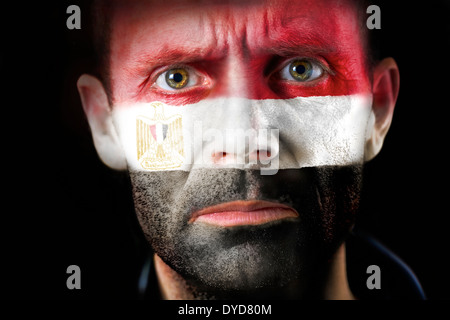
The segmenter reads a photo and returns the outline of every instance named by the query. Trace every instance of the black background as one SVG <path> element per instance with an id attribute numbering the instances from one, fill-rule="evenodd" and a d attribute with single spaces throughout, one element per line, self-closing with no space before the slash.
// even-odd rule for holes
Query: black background
<path id="1" fill-rule="evenodd" d="M 132 209 L 126 176 L 112 172 L 101 164 L 94 150 L 75 85 L 79 75 L 88 71 L 92 52 L 88 44 L 87 7 L 85 1 L 56 1 L 38 4 L 2 5 L 1 31 L 2 145 L 3 181 L 1 222 L 1 297 L 25 298 L 136 298 L 136 283 L 145 248 Z M 420 280 L 429 299 L 450 299 L 449 233 L 450 213 L 447 206 L 449 195 L 448 153 L 449 139 L 449 92 L 450 4 L 443 1 L 424 3 L 381 4 L 381 30 L 376 31 L 381 39 L 381 54 L 395 58 L 399 66 L 401 78 L 400 93 L 391 128 L 381 153 L 366 166 L 362 211 L 357 225 L 369 231 L 400 256 L 414 271 Z M 66 29 L 66 8 L 71 4 L 79 4 L 82 14 L 82 30 Z M 82 273 L 81 290 L 68 290 L 66 286 L 66 268 L 73 264 L 80 266 Z"/>

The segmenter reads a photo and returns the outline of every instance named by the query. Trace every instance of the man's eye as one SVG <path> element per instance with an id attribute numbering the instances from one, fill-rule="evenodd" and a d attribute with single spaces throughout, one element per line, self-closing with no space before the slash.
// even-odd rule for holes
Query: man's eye
<path id="1" fill-rule="evenodd" d="M 182 67 L 176 67 L 178 68 L 173 68 L 166 71 L 159 75 L 156 81 L 156 85 L 163 89 L 173 91 L 191 87 L 199 84 L 200 77 L 194 72 L 188 68 Z"/>
<path id="2" fill-rule="evenodd" d="M 300 82 L 305 82 L 314 80 L 318 78 L 322 75 L 324 71 L 322 67 L 317 63 L 304 59 L 298 59 L 292 61 L 281 70 L 280 74 L 282 79 L 289 80 L 294 80 Z"/>

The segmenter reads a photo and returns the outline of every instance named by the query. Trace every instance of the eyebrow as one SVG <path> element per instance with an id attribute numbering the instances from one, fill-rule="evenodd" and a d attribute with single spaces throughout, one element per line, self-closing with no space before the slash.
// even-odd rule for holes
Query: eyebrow
<path id="1" fill-rule="evenodd" d="M 289 56 L 299 54 L 319 54 L 340 53 L 338 42 L 330 37 L 324 37 L 324 35 L 315 31 L 304 31 L 300 33 L 298 30 L 290 29 L 271 37 L 269 42 L 262 49 L 270 53 L 282 56 Z"/>
<path id="2" fill-rule="evenodd" d="M 276 56 L 287 57 L 299 55 L 316 55 L 337 54 L 341 51 L 336 41 L 325 38 L 322 34 L 315 32 L 302 32 L 300 35 L 298 31 L 292 29 L 271 37 L 266 43 L 255 48 L 250 48 L 250 51 L 257 55 L 268 54 Z M 222 48 L 218 49 L 213 43 L 202 46 L 183 46 L 176 48 L 169 48 L 165 45 L 154 52 L 144 52 L 138 55 L 134 60 L 134 69 L 146 71 L 150 68 L 154 68 L 158 66 L 162 66 L 191 63 L 200 61 L 215 60 L 223 58 L 227 55 L 227 48 Z"/>
<path id="3" fill-rule="evenodd" d="M 297 44 L 292 46 L 280 45 L 271 47 L 267 49 L 267 53 L 278 56 L 285 57 L 291 57 L 301 55 L 309 56 L 320 55 L 335 54 L 340 52 L 334 48 L 330 47 L 325 47 L 306 44 Z"/>
<path id="4" fill-rule="evenodd" d="M 193 48 L 189 47 L 184 47 L 173 49 L 163 48 L 159 49 L 156 53 L 152 53 L 146 52 L 139 55 L 135 60 L 134 66 L 138 69 L 147 69 L 151 67 L 166 65 L 191 63 L 197 61 L 218 59 L 223 57 L 226 55 L 222 52 L 221 54 L 214 53 L 215 48 L 203 47 L 197 47 Z"/>

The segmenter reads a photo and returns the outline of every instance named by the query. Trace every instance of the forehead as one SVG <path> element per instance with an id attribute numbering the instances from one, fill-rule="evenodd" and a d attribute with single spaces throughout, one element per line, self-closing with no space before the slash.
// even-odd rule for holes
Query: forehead
<path id="1" fill-rule="evenodd" d="M 136 1 L 119 1 L 112 13 L 111 27 L 111 54 L 120 56 L 121 60 L 142 55 L 152 55 L 177 48 L 180 53 L 201 53 L 206 56 L 224 54 L 238 47 L 243 48 L 250 53 L 265 51 L 280 44 L 327 46 L 330 49 L 350 49 L 361 46 L 359 33 L 359 26 L 352 1 L 310 0 L 292 1 L 288 0 L 264 1 Z"/>

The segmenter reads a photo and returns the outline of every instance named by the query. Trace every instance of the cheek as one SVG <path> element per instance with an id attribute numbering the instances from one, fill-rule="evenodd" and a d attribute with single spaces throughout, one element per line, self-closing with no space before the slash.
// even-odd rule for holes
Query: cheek
<path id="1" fill-rule="evenodd" d="M 189 218 L 189 212 L 188 207 L 184 205 L 186 201 L 182 192 L 188 178 L 189 173 L 181 171 L 157 172 L 130 171 L 130 178 L 132 183 L 134 204 L 138 220 L 148 240 L 160 239 L 160 243 L 170 243 L 173 236 L 179 233 L 182 228 L 186 225 Z"/>

